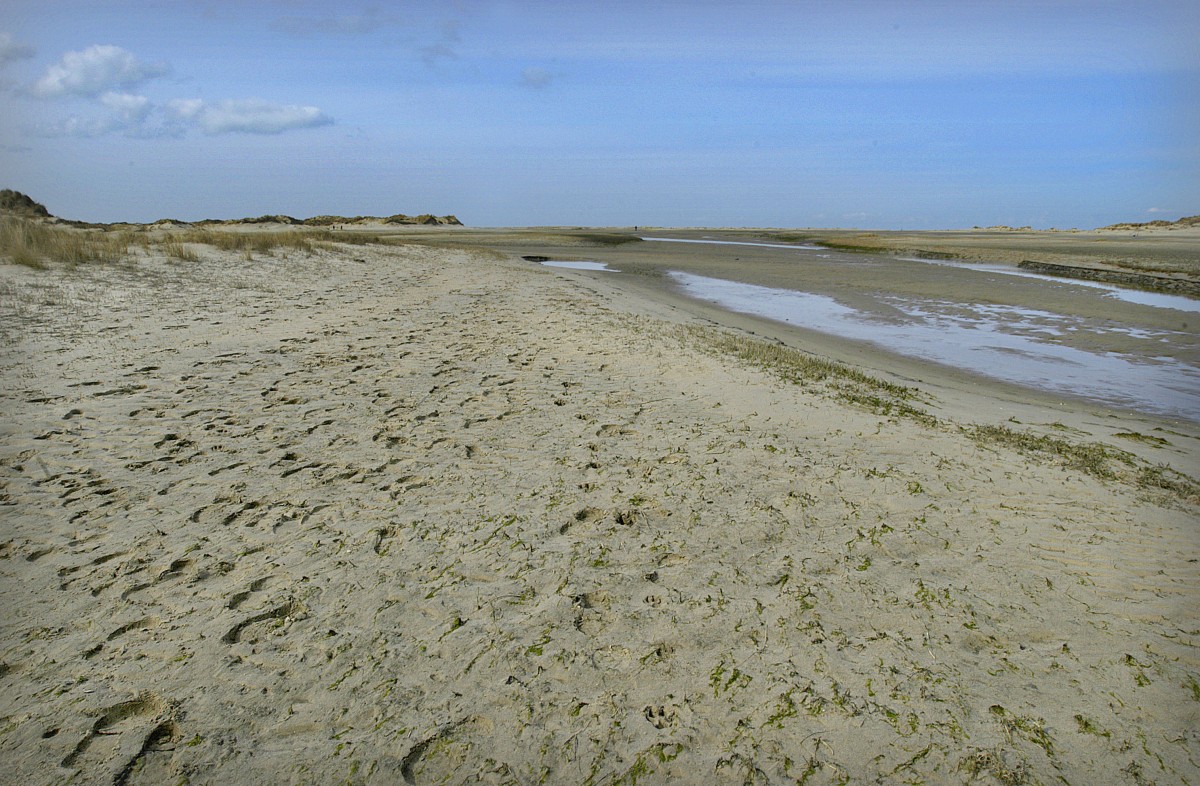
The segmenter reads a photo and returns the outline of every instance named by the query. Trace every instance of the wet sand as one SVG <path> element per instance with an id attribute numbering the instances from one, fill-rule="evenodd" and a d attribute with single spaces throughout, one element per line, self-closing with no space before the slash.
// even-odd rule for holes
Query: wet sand
<path id="1" fill-rule="evenodd" d="M 1040 782 L 1193 782 L 1200 776 L 1197 498 L 1137 484 L 1137 466 L 1196 467 L 1197 429 L 1185 423 L 1051 400 L 691 302 L 668 289 L 659 272 L 678 262 L 646 244 L 605 247 L 513 232 L 502 254 L 429 246 L 495 242 L 466 231 L 418 236 L 428 245 L 256 257 L 253 263 L 203 247 L 198 264 L 145 255 L 125 265 L 42 271 L 0 266 L 2 540 L 0 558 L 0 781 L 30 783 L 637 783 Z M 917 401 L 936 423 L 844 403 L 835 382 L 795 382 L 696 344 L 680 326 L 749 331 L 810 347 L 921 388 Z M 991 420 L 1080 443 L 1096 440 L 1131 452 L 1107 481 L 1052 459 L 969 438 L 963 427 Z M 644 253 L 639 273 L 552 269 L 519 259 L 538 250 L 617 264 Z M 747 277 L 785 275 L 762 259 L 747 265 Z M 697 273 L 728 262 L 692 254 Z"/>
<path id="2" fill-rule="evenodd" d="M 915 301 L 954 313 L 954 307 L 937 301 L 1073 315 L 1077 328 L 1052 339 L 1057 345 L 1090 353 L 1153 357 L 1200 367 L 1200 321 L 1195 313 L 1147 306 L 1113 298 L 1104 290 L 1073 280 L 1048 281 L 881 255 L 832 251 L 821 254 L 805 250 L 791 254 L 778 248 L 651 242 L 600 245 L 592 240 L 598 231 L 547 230 L 500 231 L 476 230 L 455 234 L 455 243 L 484 245 L 514 254 L 603 262 L 622 275 L 586 274 L 581 278 L 600 288 L 638 294 L 651 301 L 718 324 L 730 325 L 790 346 L 846 361 L 887 377 L 937 391 L 946 411 L 956 417 L 1002 422 L 1011 417 L 1027 422 L 1032 416 L 1022 410 L 1027 403 L 1057 409 L 1068 426 L 1092 430 L 1104 421 L 1146 415 L 1128 406 L 1118 408 L 1062 391 L 1049 392 L 890 352 L 880 346 L 730 311 L 683 295 L 669 274 L 676 271 L 774 288 L 791 289 L 829 297 L 883 322 L 905 318 L 899 311 L 880 303 L 881 295 Z M 624 237 L 661 237 L 778 243 L 780 233 L 761 230 L 630 230 L 604 235 L 607 241 Z M 1159 232 L 1167 246 L 1143 232 L 1136 250 L 1149 266 L 1180 256 L 1181 238 L 1191 237 L 1186 246 L 1197 260 L 1191 268 L 1200 279 L 1200 234 L 1189 230 Z M 1081 242 L 1072 233 L 1031 233 L 1007 232 L 1009 247 L 1028 244 L 1012 257 L 1037 256 L 1036 248 L 1057 242 Z M 930 245 L 929 237 L 953 234 L 959 247 L 987 260 L 995 233 L 958 232 L 914 235 L 913 245 Z M 1196 425 L 1191 419 L 1150 416 L 1146 428 L 1165 427 L 1194 433 Z M 797 240 L 817 233 L 797 231 L 782 236 Z M 992 261 L 1016 270 L 1015 262 Z"/>

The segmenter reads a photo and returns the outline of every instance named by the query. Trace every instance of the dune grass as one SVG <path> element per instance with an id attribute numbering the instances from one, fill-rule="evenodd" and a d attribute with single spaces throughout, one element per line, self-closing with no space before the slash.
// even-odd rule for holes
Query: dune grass
<path id="1" fill-rule="evenodd" d="M 221 250 L 239 252 L 247 254 L 271 254 L 277 250 L 289 250 L 310 253 L 320 250 L 332 250 L 335 244 L 364 245 L 378 244 L 383 245 L 394 244 L 394 240 L 374 233 L 352 232 L 343 232 L 328 230 L 294 230 L 259 232 L 238 232 L 201 229 L 167 234 L 162 240 L 162 244 L 205 244 Z"/>
<path id="2" fill-rule="evenodd" d="M 311 232 L 295 231 L 269 232 L 225 232 L 205 230 L 193 230 L 184 232 L 167 234 L 161 241 L 163 246 L 174 247 L 184 244 L 205 244 L 224 251 L 240 252 L 250 255 L 257 253 L 269 255 L 276 250 L 293 250 L 311 253 L 318 247 L 319 240 Z"/>
<path id="3" fill-rule="evenodd" d="M 12 216 L 0 218 L 0 257 L 6 257 L 14 264 L 43 269 L 49 261 L 71 265 L 91 262 L 116 262 L 123 258 L 131 245 L 140 244 L 141 240 L 129 232 L 84 230 L 59 226 Z"/>
<path id="4" fill-rule="evenodd" d="M 395 245 L 396 239 L 372 233 L 334 231 L 325 229 L 243 232 L 196 229 L 167 233 L 157 237 L 147 232 L 126 228 L 83 228 L 50 223 L 13 216 L 4 216 L 0 221 L 0 256 L 11 263 L 37 269 L 56 263 L 72 266 L 85 263 L 113 263 L 128 258 L 132 248 L 149 248 L 154 245 L 171 258 L 196 263 L 200 258 L 193 246 L 206 245 L 220 250 L 242 253 L 248 260 L 257 254 L 270 255 L 277 251 L 295 251 L 306 253 L 334 249 L 337 244 L 360 245 Z"/>
<path id="5" fill-rule="evenodd" d="M 182 242 L 169 241 L 160 243 L 160 248 L 168 257 L 182 261 L 191 262 L 196 262 L 200 261 L 199 255 L 186 244 Z"/>

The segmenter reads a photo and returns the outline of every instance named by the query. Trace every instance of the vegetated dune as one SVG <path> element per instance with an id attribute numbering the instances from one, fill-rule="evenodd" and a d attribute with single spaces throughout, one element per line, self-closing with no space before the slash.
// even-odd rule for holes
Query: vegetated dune
<path id="1" fill-rule="evenodd" d="M 430 214 L 411 215 L 397 214 L 384 217 L 323 215 L 302 219 L 280 214 L 234 219 L 204 219 L 192 222 L 168 218 L 160 219 L 145 225 L 159 227 L 198 225 L 244 225 L 275 224 L 322 227 L 367 225 L 371 224 L 449 226 L 461 226 L 462 222 L 454 215 L 437 216 Z M 46 207 L 25 194 L 14 190 L 4 189 L 0 191 L 0 212 L 23 217 L 54 219 Z M 84 227 L 103 227 L 112 225 L 64 219 L 55 219 L 64 223 Z M 120 221 L 119 225 L 139 226 Z"/>
<path id="2" fill-rule="evenodd" d="M 1119 223 L 1099 228 L 1100 231 L 1109 230 L 1130 230 L 1153 229 L 1180 229 L 1200 227 L 1200 215 L 1181 218 L 1175 221 L 1158 220 L 1139 223 Z"/>
<path id="3" fill-rule="evenodd" d="M 20 192 L 8 189 L 0 189 L 0 212 L 32 218 L 47 218 L 52 217 L 45 206 L 35 201 L 30 197 Z"/>
<path id="4" fill-rule="evenodd" d="M 400 213 L 386 217 L 366 216 L 356 216 L 350 217 L 331 215 L 324 215 L 301 219 L 283 215 L 267 215 L 230 220 L 210 219 L 193 222 L 198 225 L 217 224 L 283 224 L 288 225 L 325 227 L 381 224 L 406 225 L 460 226 L 461 222 L 455 215 L 438 216 L 423 214 L 411 216 Z"/>

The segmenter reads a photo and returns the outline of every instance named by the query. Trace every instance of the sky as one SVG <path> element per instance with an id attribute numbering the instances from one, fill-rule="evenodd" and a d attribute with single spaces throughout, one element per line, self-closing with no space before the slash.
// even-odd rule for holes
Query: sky
<path id="1" fill-rule="evenodd" d="M 0 0 L 0 186 L 25 192 L 61 217 L 104 222 L 257 216 L 455 214 L 469 226 L 589 225 L 940 228 L 1000 225 L 1069 228 L 1200 214 L 1200 4 L 1194 0 L 828 1 L 442 0 L 438 2 L 312 2 L 305 0 Z"/>

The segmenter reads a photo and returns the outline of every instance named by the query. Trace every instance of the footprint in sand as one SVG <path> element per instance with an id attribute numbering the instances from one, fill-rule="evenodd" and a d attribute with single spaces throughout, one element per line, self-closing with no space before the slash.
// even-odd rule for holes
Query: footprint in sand
<path id="1" fill-rule="evenodd" d="M 644 708 L 643 713 L 645 718 L 657 729 L 663 729 L 669 726 L 675 725 L 677 718 L 677 713 L 674 707 L 667 705 L 649 705 Z"/>
<path id="2" fill-rule="evenodd" d="M 291 600 L 279 606 L 252 616 L 236 624 L 222 636 L 222 641 L 228 644 L 234 644 L 240 641 L 246 629 L 259 623 L 271 621 L 280 621 L 284 625 L 288 620 L 298 618 L 303 612 L 302 606 L 298 602 Z"/>
<path id="3" fill-rule="evenodd" d="M 62 767 L 83 772 L 92 783 L 107 780 L 115 784 L 126 784 L 134 772 L 143 768 L 159 753 L 169 751 L 179 736 L 173 708 L 154 694 L 143 694 L 134 699 L 106 707 L 95 713 L 98 717 L 85 735 L 61 762 Z M 109 777 L 102 779 L 97 776 L 102 772 L 107 773 Z"/>
<path id="4" fill-rule="evenodd" d="M 411 786 L 448 782 L 456 773 L 471 772 L 487 776 L 479 782 L 517 782 L 509 766 L 483 755 L 484 751 L 479 750 L 474 740 L 489 738 L 494 725 L 484 717 L 473 716 L 448 724 L 414 745 L 401 761 L 401 775 L 405 783 Z"/>

